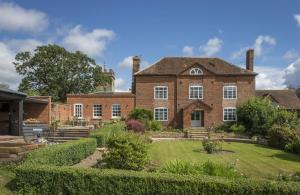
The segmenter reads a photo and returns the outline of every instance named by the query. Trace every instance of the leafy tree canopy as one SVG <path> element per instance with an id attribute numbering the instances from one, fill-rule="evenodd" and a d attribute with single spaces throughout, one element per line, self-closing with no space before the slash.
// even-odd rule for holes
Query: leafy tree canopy
<path id="1" fill-rule="evenodd" d="M 89 93 L 95 91 L 96 87 L 111 82 L 110 78 L 103 74 L 101 67 L 96 65 L 95 60 L 78 51 L 74 52 L 70 52 L 63 48 L 57 45 L 49 45 L 51 44 L 37 47 L 34 53 L 26 52 L 21 52 L 16 55 L 14 64 L 17 72 L 24 77 L 23 78 L 19 86 L 19 91 L 27 93 L 30 95 L 50 95 L 54 101 L 65 101 L 67 93 Z"/>

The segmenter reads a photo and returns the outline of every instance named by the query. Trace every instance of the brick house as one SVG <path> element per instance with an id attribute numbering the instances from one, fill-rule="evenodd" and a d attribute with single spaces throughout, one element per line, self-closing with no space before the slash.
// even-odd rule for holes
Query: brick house
<path id="1" fill-rule="evenodd" d="M 171 126 L 179 128 L 198 127 L 205 127 L 207 128 L 225 121 L 229 121 L 236 120 L 236 106 L 251 97 L 255 95 L 255 79 L 256 73 L 253 72 L 253 63 L 254 51 L 251 49 L 247 51 L 246 60 L 246 68 L 241 68 L 223 60 L 218 58 L 164 57 L 154 64 L 144 70 L 140 70 L 140 60 L 138 56 L 133 57 L 132 78 L 132 92 L 120 93 L 107 91 L 103 92 L 88 94 L 69 94 L 67 97 L 67 104 L 71 106 L 71 115 L 80 119 L 84 119 L 93 123 L 102 120 L 108 120 L 127 116 L 130 111 L 134 108 L 143 108 L 153 110 L 155 120 L 161 121 L 166 126 Z"/>
<path id="2" fill-rule="evenodd" d="M 236 109 L 237 105 L 245 101 L 251 97 L 255 96 L 255 79 L 256 73 L 253 72 L 253 64 L 254 50 L 250 49 L 246 55 L 246 68 L 241 68 L 218 58 L 203 58 L 181 57 L 166 57 L 161 59 L 151 66 L 143 70 L 139 70 L 140 65 L 140 61 L 138 57 L 133 57 L 133 75 L 132 90 L 135 95 L 135 107 L 153 110 L 155 119 L 161 121 L 167 126 L 172 126 L 180 128 L 197 127 L 203 127 L 208 128 L 224 121 L 232 121 L 236 120 Z"/>

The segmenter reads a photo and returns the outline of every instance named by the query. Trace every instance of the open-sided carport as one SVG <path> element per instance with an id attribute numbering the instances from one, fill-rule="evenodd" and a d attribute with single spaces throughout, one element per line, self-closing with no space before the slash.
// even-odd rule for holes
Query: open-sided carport
<path id="1" fill-rule="evenodd" d="M 23 130 L 24 126 L 23 120 L 29 119 L 33 119 L 37 120 L 41 124 L 48 126 L 51 122 L 51 97 L 47 96 L 43 96 L 29 97 L 28 98 L 26 94 L 13 90 L 0 88 L 0 135 L 8 135 L 19 136 L 33 134 L 27 131 L 33 131 L 34 126 L 31 125 L 30 129 L 26 128 L 26 134 Z"/>
<path id="2" fill-rule="evenodd" d="M 6 89 L 0 88 L 0 135 L 13 135 L 17 136 L 22 135 L 23 117 L 23 105 L 24 101 L 26 98 L 26 94 L 8 89 Z"/>

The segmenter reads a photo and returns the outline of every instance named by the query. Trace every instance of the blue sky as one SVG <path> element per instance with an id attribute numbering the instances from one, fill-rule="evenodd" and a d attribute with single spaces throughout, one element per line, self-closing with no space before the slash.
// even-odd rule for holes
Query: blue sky
<path id="1" fill-rule="evenodd" d="M 127 90 L 131 81 L 131 64 L 130 56 L 137 55 L 141 56 L 144 68 L 162 57 L 167 56 L 221 57 L 228 61 L 241 66 L 245 66 L 245 50 L 250 47 L 255 49 L 255 71 L 260 74 L 257 79 L 257 88 L 283 88 L 289 85 L 300 86 L 300 82 L 297 76 L 300 72 L 300 1 L 284 0 L 273 1 L 269 0 L 261 1 L 219 1 L 215 0 L 211 1 L 116 1 L 70 1 L 46 0 L 6 1 L 0 0 L 0 82 L 8 83 L 13 89 L 17 87 L 20 77 L 15 73 L 12 63 L 15 53 L 26 50 L 32 50 L 38 45 L 50 43 L 55 43 L 65 47 L 70 50 L 80 50 L 96 59 L 97 63 L 101 64 L 105 63 L 107 67 L 115 70 L 117 79 L 116 84 L 118 90 Z"/>

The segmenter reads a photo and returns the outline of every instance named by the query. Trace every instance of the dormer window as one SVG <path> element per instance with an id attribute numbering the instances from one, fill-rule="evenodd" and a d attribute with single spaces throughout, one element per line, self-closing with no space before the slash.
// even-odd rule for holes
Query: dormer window
<path id="1" fill-rule="evenodd" d="M 203 73 L 201 69 L 199 68 L 192 68 L 190 72 L 190 75 L 203 75 Z"/>

